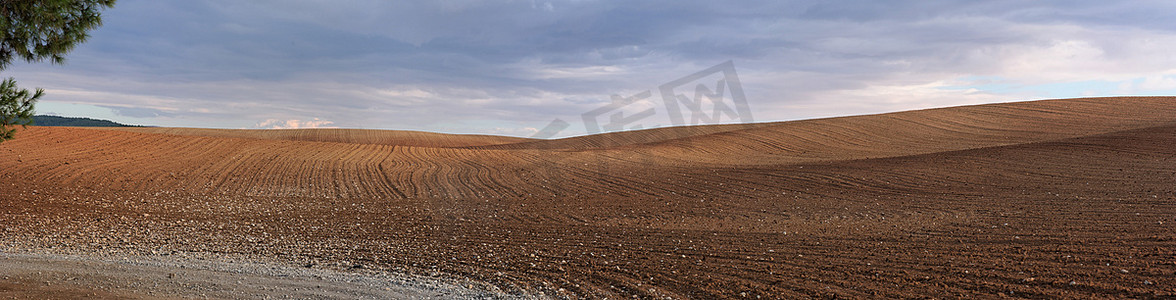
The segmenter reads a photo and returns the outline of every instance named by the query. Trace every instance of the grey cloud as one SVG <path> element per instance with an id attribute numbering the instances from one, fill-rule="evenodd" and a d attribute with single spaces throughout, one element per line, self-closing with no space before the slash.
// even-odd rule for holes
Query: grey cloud
<path id="1" fill-rule="evenodd" d="M 112 110 L 117 115 L 135 118 L 171 117 L 177 115 L 175 114 L 156 109 L 139 107 L 129 107 L 109 106 L 99 105 L 98 106 Z"/>
<path id="2" fill-rule="evenodd" d="M 883 86 L 914 86 L 967 76 L 1001 76 L 1010 66 L 1004 62 L 1019 53 L 1077 39 L 1130 66 L 1141 50 L 1122 41 L 1129 35 L 1150 34 L 1161 36 L 1173 29 L 1171 4 L 1164 2 L 1026 1 L 759 1 L 733 2 L 697 1 L 284 1 L 166 1 L 124 0 L 103 16 L 106 24 L 72 55 L 67 66 L 23 66 L 12 68 L 31 83 L 58 90 L 85 91 L 108 96 L 58 100 L 100 104 L 124 115 L 194 121 L 188 126 L 216 126 L 217 120 L 309 119 L 319 117 L 345 127 L 424 129 L 458 118 L 484 122 L 532 122 L 538 128 L 554 117 L 572 120 L 580 113 L 607 103 L 610 94 L 633 94 L 727 60 L 734 60 L 753 106 L 765 107 L 758 120 L 796 117 L 795 107 L 827 105 L 823 98 Z M 860 103 L 859 107 L 894 107 L 889 104 Z M 1091 36 L 1083 30 L 1107 32 L 1109 36 Z M 922 103 L 949 103 L 942 100 L 918 100 Z"/>

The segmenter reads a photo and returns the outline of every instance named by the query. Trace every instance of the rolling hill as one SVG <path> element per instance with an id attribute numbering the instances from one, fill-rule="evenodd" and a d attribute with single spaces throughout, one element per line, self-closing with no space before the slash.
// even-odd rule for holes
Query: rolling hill
<path id="1" fill-rule="evenodd" d="M 1172 296 L 1176 271 L 1176 101 L 1174 97 L 1125 97 L 1050 100 L 943 108 L 873 115 L 769 123 L 662 128 L 550 140 L 412 132 L 338 129 L 271 131 L 154 128 L 106 129 L 31 127 L 0 146 L 0 223 L 7 229 L 0 241 L 28 246 L 53 245 L 84 251 L 175 251 L 275 258 L 311 266 L 403 272 L 476 279 L 510 291 L 534 291 L 571 297 L 780 298 L 981 296 L 1146 298 Z"/>

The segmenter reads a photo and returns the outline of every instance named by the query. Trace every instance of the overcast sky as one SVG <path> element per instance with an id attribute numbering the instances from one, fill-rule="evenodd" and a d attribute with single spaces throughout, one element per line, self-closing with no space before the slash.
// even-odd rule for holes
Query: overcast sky
<path id="1" fill-rule="evenodd" d="M 755 122 L 789 120 L 970 104 L 1087 96 L 1176 95 L 1176 1 L 835 1 L 456 1 L 122 0 L 103 14 L 104 24 L 61 65 L 16 63 L 2 74 L 17 79 L 21 87 L 42 87 L 48 93 L 38 105 L 38 113 L 111 119 L 127 123 L 182 127 L 257 128 L 326 127 L 398 129 L 529 136 L 558 118 L 570 124 L 555 137 L 592 133 L 582 114 L 610 105 L 613 94 L 625 98 L 652 91 L 634 111 L 652 110 L 656 116 L 628 124 L 630 129 L 669 125 L 659 86 L 731 60 Z M 717 77 L 700 81 L 717 89 Z"/>

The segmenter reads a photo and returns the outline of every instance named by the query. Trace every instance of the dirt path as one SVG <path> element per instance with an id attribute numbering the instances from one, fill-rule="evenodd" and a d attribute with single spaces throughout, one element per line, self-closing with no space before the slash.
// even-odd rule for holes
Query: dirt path
<path id="1" fill-rule="evenodd" d="M 359 273 L 284 266 L 278 264 L 234 261 L 217 261 L 169 256 L 142 257 L 136 256 L 120 258 L 45 254 L 20 254 L 0 253 L 0 299 L 49 299 L 54 298 L 77 299 L 174 299 L 197 298 L 224 299 L 465 299 L 513 298 L 505 294 L 484 290 L 478 285 L 413 276 L 373 272 Z"/>

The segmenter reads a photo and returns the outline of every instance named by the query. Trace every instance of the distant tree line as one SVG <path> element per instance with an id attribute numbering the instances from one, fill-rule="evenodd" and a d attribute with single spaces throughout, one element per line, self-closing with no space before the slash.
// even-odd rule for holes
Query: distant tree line
<path id="1" fill-rule="evenodd" d="M 144 127 L 146 126 L 129 125 L 107 120 L 103 120 L 88 118 L 65 117 L 44 115 L 37 115 L 32 117 L 32 125 L 43 126 L 56 126 L 79 127 Z"/>

